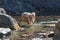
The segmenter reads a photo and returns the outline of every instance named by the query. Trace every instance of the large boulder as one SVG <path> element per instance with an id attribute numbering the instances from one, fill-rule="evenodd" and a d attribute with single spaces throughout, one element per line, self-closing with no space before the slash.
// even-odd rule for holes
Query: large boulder
<path id="1" fill-rule="evenodd" d="M 14 18 L 7 14 L 6 13 L 4 9 L 2 8 L 0 8 L 0 27 L 2 27 L 14 29 L 18 30 L 20 28 L 17 22 Z"/>

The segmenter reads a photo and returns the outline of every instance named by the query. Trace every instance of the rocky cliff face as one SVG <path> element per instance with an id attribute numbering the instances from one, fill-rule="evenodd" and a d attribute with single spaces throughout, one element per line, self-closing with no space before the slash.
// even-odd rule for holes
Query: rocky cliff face
<path id="1" fill-rule="evenodd" d="M 38 16 L 39 15 L 57 15 L 55 14 L 56 12 L 55 13 L 56 9 L 59 15 L 60 12 L 58 12 L 60 9 L 59 10 L 60 6 L 60 0 L 0 0 L 0 7 L 2 7 L 6 9 L 6 11 L 13 12 L 14 13 L 18 12 L 20 14 L 16 14 L 19 15 L 23 12 L 27 11 L 28 12 L 36 12 Z"/>

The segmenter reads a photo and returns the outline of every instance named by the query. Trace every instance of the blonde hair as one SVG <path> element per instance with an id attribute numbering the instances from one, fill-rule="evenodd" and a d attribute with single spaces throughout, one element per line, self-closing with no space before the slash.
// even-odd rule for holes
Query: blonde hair
<path id="1" fill-rule="evenodd" d="M 35 12 L 33 12 L 31 13 L 35 16 L 36 15 Z"/>

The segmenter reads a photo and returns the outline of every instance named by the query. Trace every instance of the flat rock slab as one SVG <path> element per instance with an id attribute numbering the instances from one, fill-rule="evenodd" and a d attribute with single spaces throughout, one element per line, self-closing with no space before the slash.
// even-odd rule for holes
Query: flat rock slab
<path id="1" fill-rule="evenodd" d="M 45 38 L 34 38 L 31 40 L 53 40 L 53 38 L 47 38 L 49 39 Z"/>

